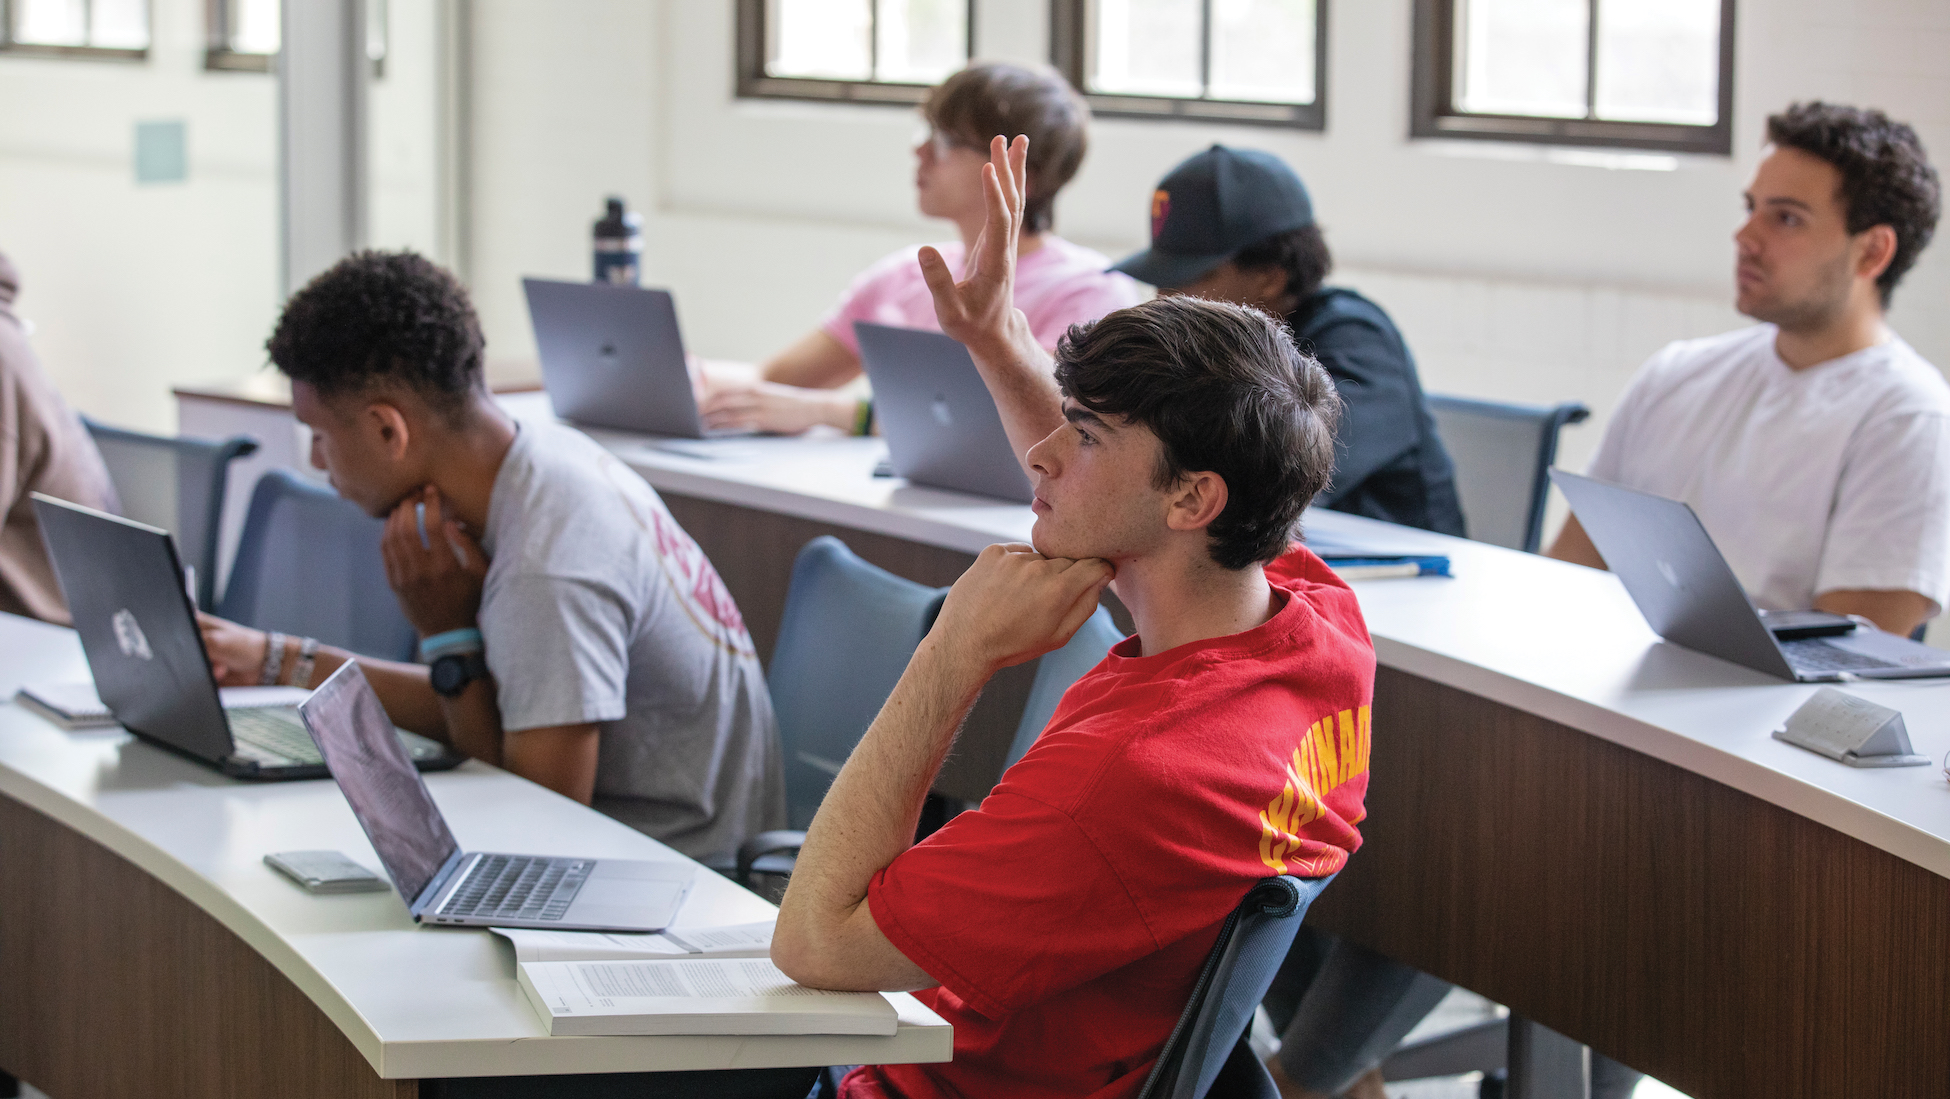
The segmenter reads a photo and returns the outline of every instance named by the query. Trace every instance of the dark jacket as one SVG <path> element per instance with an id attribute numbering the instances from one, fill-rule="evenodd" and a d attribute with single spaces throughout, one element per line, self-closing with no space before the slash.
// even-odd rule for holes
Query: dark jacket
<path id="1" fill-rule="evenodd" d="M 1345 406 L 1337 433 L 1337 457 L 1331 485 L 1314 503 L 1336 510 L 1459 536 L 1466 533 L 1451 461 L 1440 440 L 1410 353 L 1397 329 L 1382 309 L 1353 290 L 1324 287 L 1302 302 L 1286 319 L 1301 349 L 1314 354 L 1334 379 Z"/>

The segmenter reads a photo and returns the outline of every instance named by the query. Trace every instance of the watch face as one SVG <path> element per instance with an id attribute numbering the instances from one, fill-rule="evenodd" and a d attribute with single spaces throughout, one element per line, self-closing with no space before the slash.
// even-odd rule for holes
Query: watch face
<path id="1" fill-rule="evenodd" d="M 436 659 L 430 667 L 430 684 L 437 693 L 447 697 L 457 693 L 464 688 L 469 680 L 467 673 L 467 662 L 465 656 L 452 654 Z"/>

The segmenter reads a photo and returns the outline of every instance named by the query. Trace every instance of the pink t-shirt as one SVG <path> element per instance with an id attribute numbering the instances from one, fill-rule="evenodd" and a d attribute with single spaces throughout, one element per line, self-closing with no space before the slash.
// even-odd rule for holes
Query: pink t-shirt
<path id="1" fill-rule="evenodd" d="M 1046 233 L 1042 247 L 1019 260 L 1015 280 L 1015 304 L 1022 309 L 1039 344 L 1050 349 L 1071 325 L 1097 319 L 1108 313 L 1140 301 L 1140 286 L 1128 276 L 1108 271 L 1109 261 L 1099 253 Z M 852 322 L 859 320 L 901 327 L 939 331 L 933 301 L 917 261 L 919 246 L 903 249 L 873 264 L 858 276 L 821 327 L 857 356 L 859 350 Z M 933 245 L 959 276 L 965 249 L 959 241 Z"/>

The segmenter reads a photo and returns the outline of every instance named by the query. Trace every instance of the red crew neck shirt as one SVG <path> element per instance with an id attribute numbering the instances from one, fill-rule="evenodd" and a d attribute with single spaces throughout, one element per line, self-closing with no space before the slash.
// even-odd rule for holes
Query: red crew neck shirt
<path id="1" fill-rule="evenodd" d="M 1128 638 L 1067 692 L 1042 736 L 981 804 L 895 859 L 871 881 L 867 902 L 881 932 L 940 985 L 916 995 L 954 1026 L 954 1060 L 943 1064 L 869 1066 L 848 1076 L 841 1093 L 849 1099 L 993 1096 L 1110 1098 L 1136 1094 L 1179 1016 L 1223 921 L 1254 881 L 1276 873 L 1315 878 L 1338 871 L 1361 841 L 1375 661 L 1354 593 L 1309 551 L 1297 547 L 1266 568 L 1282 606 L 1258 628 L 1142 657 L 1137 638 Z"/>

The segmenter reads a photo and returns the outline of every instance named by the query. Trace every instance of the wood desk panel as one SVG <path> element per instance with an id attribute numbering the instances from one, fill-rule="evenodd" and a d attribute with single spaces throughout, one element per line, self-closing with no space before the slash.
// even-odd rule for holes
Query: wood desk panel
<path id="1" fill-rule="evenodd" d="M 133 1095 L 367 1099 L 414 1099 L 418 1082 L 380 1079 L 336 1026 L 262 956 L 200 908 L 116 854 L 11 798 L 0 797 L 0 1025 L 0 1067 L 59 1099 L 120 1099 Z"/>
<path id="2" fill-rule="evenodd" d="M 1628 748 L 1385 666 L 1377 683 L 1366 844 L 1310 912 L 1309 922 L 1472 989 L 1700 1099 L 1812 1096 L 1941 1097 L 1950 1085 L 1950 880 L 1775 806 Z"/>

